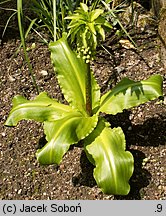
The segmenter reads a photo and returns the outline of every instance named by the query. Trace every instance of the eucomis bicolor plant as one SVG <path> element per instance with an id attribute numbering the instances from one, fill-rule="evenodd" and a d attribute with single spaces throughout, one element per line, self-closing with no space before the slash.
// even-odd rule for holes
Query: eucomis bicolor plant
<path id="1" fill-rule="evenodd" d="M 122 79 L 117 85 L 102 96 L 100 96 L 100 89 L 88 64 L 81 58 L 77 58 L 77 54 L 72 50 L 68 44 L 65 33 L 62 38 L 55 42 L 51 42 L 49 46 L 51 53 L 52 62 L 61 88 L 65 98 L 68 102 L 68 106 L 60 103 L 55 99 L 50 98 L 46 92 L 42 92 L 33 100 L 28 100 L 23 97 L 18 95 L 13 98 L 13 106 L 6 122 L 5 125 L 10 126 L 16 126 L 19 121 L 23 119 L 27 119 L 43 122 L 44 131 L 47 141 L 46 145 L 37 151 L 36 155 L 38 161 L 42 164 L 60 164 L 65 153 L 69 150 L 70 146 L 77 143 L 82 140 L 87 157 L 91 163 L 95 166 L 93 174 L 97 184 L 105 194 L 112 194 L 125 195 L 129 193 L 130 189 L 129 180 L 133 173 L 134 167 L 134 160 L 132 154 L 126 150 L 126 142 L 124 134 L 120 127 L 114 128 L 107 122 L 101 113 L 116 115 L 117 113 L 121 113 L 124 109 L 128 109 L 157 98 L 162 95 L 162 77 L 159 75 L 154 75 L 146 80 L 136 82 L 126 78 Z"/>

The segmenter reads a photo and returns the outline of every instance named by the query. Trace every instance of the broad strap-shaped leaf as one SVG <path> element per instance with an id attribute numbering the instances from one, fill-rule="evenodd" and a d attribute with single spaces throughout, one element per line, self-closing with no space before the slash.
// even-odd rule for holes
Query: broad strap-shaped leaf
<path id="1" fill-rule="evenodd" d="M 70 107 L 70 106 L 58 103 L 55 99 L 50 99 L 52 98 L 48 97 L 46 92 L 41 92 L 35 99 L 30 101 L 26 99 L 22 96 L 18 95 L 13 98 L 13 106 L 11 111 L 6 122 L 5 123 L 6 126 L 13 126 L 17 125 L 18 121 L 25 119 L 26 120 L 35 120 L 40 122 L 49 121 L 53 121 L 64 116 L 65 113 L 69 113 L 74 110 Z"/>
<path id="2" fill-rule="evenodd" d="M 42 164 L 59 164 L 61 161 L 63 156 L 67 151 L 72 143 L 73 145 L 82 139 L 83 139 L 91 133 L 95 127 L 97 123 L 98 119 L 98 117 L 94 115 L 93 117 L 86 117 L 82 116 L 82 114 L 78 112 L 72 112 L 67 116 L 62 119 L 57 120 L 52 122 L 44 122 L 44 131 L 46 135 L 46 138 L 48 142 L 43 148 L 38 150 L 37 153 L 37 157 L 38 161 Z"/>
<path id="3" fill-rule="evenodd" d="M 97 112 L 104 112 L 108 114 L 112 114 L 114 115 L 118 113 L 123 112 L 124 109 L 132 108 L 133 107 L 157 98 L 162 95 L 162 77 L 159 75 L 153 75 L 148 79 L 143 81 L 137 82 L 131 80 L 127 78 L 125 78 L 114 88 L 101 97 L 101 103 L 100 108 Z"/>
<path id="4" fill-rule="evenodd" d="M 104 193 L 108 194 L 121 195 L 127 195 L 130 190 L 129 180 L 132 175 L 134 167 L 134 162 L 133 157 L 131 153 L 125 150 L 126 146 L 124 133 L 120 127 L 112 129 L 104 125 L 105 124 L 103 121 L 99 121 L 98 125 L 94 131 L 87 137 L 85 144 L 86 151 L 92 156 L 93 160 L 89 157 L 91 162 L 96 166 L 94 169 L 94 177 L 98 185 Z"/>
<path id="5" fill-rule="evenodd" d="M 55 71 L 56 71 L 58 80 L 65 98 L 73 107 L 78 109 L 80 111 L 85 114 L 86 112 L 86 85 L 85 80 L 86 71 L 88 70 L 87 65 L 83 60 L 82 58 L 77 58 L 76 53 L 73 52 L 70 48 L 67 41 L 66 36 L 64 33 L 62 38 L 55 42 L 51 42 L 49 47 L 51 51 L 51 57 Z M 99 88 L 92 75 L 91 81 L 92 95 L 92 108 L 94 109 L 97 103 L 98 105 L 99 103 L 100 93 Z"/>

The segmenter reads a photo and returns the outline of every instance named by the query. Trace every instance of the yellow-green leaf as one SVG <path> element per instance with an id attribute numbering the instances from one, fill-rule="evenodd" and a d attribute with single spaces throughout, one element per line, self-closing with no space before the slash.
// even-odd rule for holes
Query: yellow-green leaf
<path id="1" fill-rule="evenodd" d="M 67 39 L 65 35 L 63 35 L 63 37 L 59 40 L 55 42 L 50 43 L 51 57 L 55 71 L 56 71 L 58 80 L 65 98 L 69 103 L 70 105 L 86 115 L 86 82 L 85 84 L 86 79 L 85 77 L 88 69 L 88 65 L 84 62 L 82 58 L 77 58 L 76 53 L 71 50 L 68 44 Z M 92 74 L 91 76 L 91 83 L 92 99 L 91 97 L 92 103 L 92 109 L 95 109 L 97 104 L 99 104 L 100 97 L 100 93 L 99 88 L 97 84 L 94 80 L 94 78 Z"/>
<path id="2" fill-rule="evenodd" d="M 94 171 L 94 177 L 98 185 L 104 193 L 108 194 L 121 195 L 127 195 L 130 190 L 129 180 L 132 175 L 134 167 L 134 161 L 133 157 L 131 153 L 125 150 L 126 146 L 125 137 L 121 128 L 114 128 L 112 129 L 106 126 L 104 121 L 100 120 L 95 130 L 86 138 L 85 142 L 85 146 L 86 150 L 91 157 L 89 155 L 88 157 L 95 166 Z"/>
<path id="3" fill-rule="evenodd" d="M 98 112 L 104 112 L 108 114 L 112 114 L 114 115 L 118 113 L 123 112 L 124 109 L 128 109 L 139 105 L 149 101 L 157 98 L 163 94 L 162 91 L 162 77 L 159 75 L 154 75 L 149 78 L 149 79 L 138 82 L 133 81 L 128 79 L 129 78 L 125 78 L 119 83 L 113 89 L 109 91 L 101 97 L 101 103 L 100 108 Z"/>
<path id="4" fill-rule="evenodd" d="M 96 19 L 102 14 L 104 13 L 104 10 L 100 9 L 97 9 L 93 10 L 90 14 L 90 21 L 92 22 Z"/>
<path id="5" fill-rule="evenodd" d="M 84 12 L 88 12 L 88 6 L 86 4 L 82 3 L 80 3 L 80 5 Z"/>
<path id="6" fill-rule="evenodd" d="M 40 122 L 49 121 L 53 121 L 62 117 L 67 113 L 69 113 L 74 110 L 70 107 L 70 106 L 58 103 L 57 100 L 49 98 L 46 92 L 42 92 L 33 100 L 28 100 L 23 97 L 19 95 L 15 96 L 13 99 L 13 106 L 11 111 L 6 121 L 5 125 L 10 126 L 15 126 L 18 122 L 19 121 L 24 119 L 27 120 L 32 119 L 30 120 L 35 120 Z"/>
<path id="7" fill-rule="evenodd" d="M 44 122 L 44 131 L 46 135 L 46 138 L 48 142 L 43 148 L 38 150 L 36 155 L 38 160 L 41 164 L 54 164 L 52 163 L 59 164 L 61 161 L 63 156 L 67 151 L 69 149 L 70 145 L 76 143 L 87 136 L 92 132 L 96 125 L 98 120 L 98 117 L 94 115 L 93 117 L 86 117 L 82 116 L 82 114 L 78 112 L 71 112 L 71 113 L 62 119 L 51 122 Z"/>

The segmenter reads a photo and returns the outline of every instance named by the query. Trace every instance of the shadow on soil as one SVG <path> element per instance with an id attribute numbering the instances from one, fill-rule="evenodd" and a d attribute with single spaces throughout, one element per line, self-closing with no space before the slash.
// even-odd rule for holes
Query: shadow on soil
<path id="1" fill-rule="evenodd" d="M 88 160 L 84 151 L 82 151 L 80 160 L 81 172 L 78 176 L 73 177 L 72 181 L 74 186 L 81 186 L 81 185 L 90 187 L 94 187 L 96 184 L 95 180 L 93 176 L 93 171 L 94 167 Z"/>
<path id="2" fill-rule="evenodd" d="M 166 119 L 164 116 L 160 116 L 160 118 L 152 118 L 145 121 L 143 125 L 136 125 L 131 128 L 133 128 L 131 132 L 126 134 L 126 136 L 127 142 L 131 141 L 130 142 L 129 144 L 143 146 L 151 146 L 156 147 L 160 145 L 164 145 L 166 141 L 166 130 L 165 132 L 166 124 Z"/>
<path id="3" fill-rule="evenodd" d="M 126 196 L 114 196 L 114 199 L 121 200 L 125 199 L 126 200 L 132 200 L 136 199 L 138 200 L 145 195 L 144 194 L 143 188 L 148 186 L 150 182 L 151 178 L 151 174 L 147 170 L 142 168 L 142 164 L 144 157 L 145 159 L 145 154 L 139 150 L 130 149 L 130 145 L 145 146 L 156 146 L 164 144 L 165 142 L 166 132 L 164 131 L 166 124 L 164 117 L 156 118 L 151 118 L 146 121 L 141 125 L 132 125 L 130 120 L 129 121 L 129 117 L 130 111 L 125 111 L 124 113 L 109 117 L 109 119 L 106 117 L 109 122 L 111 122 L 112 127 L 116 127 L 121 126 L 126 136 L 127 148 L 133 155 L 135 163 L 134 166 L 134 171 L 133 175 L 130 180 L 130 184 L 131 188 L 130 193 Z M 77 176 L 73 177 L 73 185 L 76 186 L 82 186 L 80 185 L 91 187 L 95 187 L 96 183 L 93 177 L 93 166 L 88 160 L 85 153 L 83 151 L 82 153 L 80 161 L 82 172 Z M 132 126 L 132 130 L 129 131 L 128 128 Z"/>
<path id="4" fill-rule="evenodd" d="M 114 199 L 119 200 L 132 200 L 137 199 L 137 200 L 141 199 L 141 198 L 143 191 L 141 191 L 141 189 L 147 186 L 150 182 L 151 178 L 151 174 L 146 170 L 142 168 L 142 163 L 145 156 L 141 151 L 135 150 L 131 150 L 132 155 L 133 154 L 135 162 L 134 168 L 134 172 L 132 177 L 130 181 L 130 184 L 131 188 L 130 193 L 126 196 L 114 196 Z M 82 171 L 78 176 L 73 177 L 72 181 L 74 186 L 85 186 L 92 187 L 96 186 L 96 183 L 93 177 L 93 165 L 91 164 L 90 163 L 86 157 L 85 153 L 83 152 L 81 156 L 80 162 Z"/>
<path id="5" fill-rule="evenodd" d="M 140 151 L 136 150 L 131 150 L 129 151 L 133 154 L 134 160 L 134 172 L 131 178 L 129 183 L 131 188 L 130 191 L 130 193 L 126 196 L 115 196 L 114 199 L 119 200 L 141 200 L 144 195 L 142 190 L 143 188 L 148 186 L 150 182 L 151 178 L 151 174 L 145 169 L 142 168 L 142 164 L 144 157 L 145 159 L 145 154 Z"/>
<path id="6" fill-rule="evenodd" d="M 166 140 L 166 130 L 165 132 L 166 124 L 166 117 L 165 115 L 161 115 L 157 117 L 153 117 L 146 120 L 143 124 L 133 125 L 129 119 L 130 111 L 125 111 L 122 113 L 118 114 L 114 116 L 106 116 L 107 122 L 108 120 L 111 124 L 111 128 L 120 126 L 123 130 L 126 138 L 127 147 L 131 146 L 132 145 L 142 146 L 146 147 L 147 146 L 151 146 L 156 147 L 160 145 L 164 145 Z"/>

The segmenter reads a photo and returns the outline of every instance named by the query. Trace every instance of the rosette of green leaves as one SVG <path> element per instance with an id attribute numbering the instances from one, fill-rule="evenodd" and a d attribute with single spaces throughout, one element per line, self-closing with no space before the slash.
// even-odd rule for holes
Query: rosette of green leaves
<path id="1" fill-rule="evenodd" d="M 105 32 L 104 28 L 112 28 L 112 26 L 106 19 L 103 9 L 92 9 L 85 4 L 84 3 L 80 3 L 80 7 L 70 16 L 68 16 L 64 19 L 67 19 L 72 20 L 71 21 L 68 27 L 70 29 L 69 31 L 69 35 L 71 39 L 71 43 L 76 41 L 78 54 L 78 57 L 83 56 L 83 58 L 87 60 L 85 61 L 88 63 L 90 59 L 94 57 L 98 41 L 98 37 L 100 36 L 104 41 L 105 39 Z"/>
<path id="2" fill-rule="evenodd" d="M 102 117 L 99 116 L 101 112 L 114 115 L 124 110 L 138 105 L 154 99 L 162 95 L 162 79 L 160 75 L 155 75 L 146 80 L 138 82 L 133 81 L 126 78 L 121 81 L 117 86 L 100 97 L 100 90 L 91 71 L 91 80 L 91 94 L 92 114 L 88 115 L 86 108 L 86 75 L 87 65 L 82 58 L 78 59 L 75 53 L 69 48 L 65 34 L 60 40 L 50 43 L 51 57 L 57 76 L 60 85 L 65 98 L 68 102 L 68 105 L 61 104 L 56 100 L 51 98 L 44 92 L 40 93 L 34 100 L 28 100 L 21 96 L 15 96 L 13 100 L 13 107 L 5 124 L 9 126 L 15 126 L 21 119 L 31 119 L 44 123 L 44 132 L 46 135 L 47 144 L 37 151 L 37 159 L 42 164 L 60 163 L 64 155 L 72 144 L 76 144 L 82 139 L 84 144 L 84 149 L 90 162 L 94 164 L 94 177 L 98 185 L 104 193 L 111 194 L 118 194 L 125 195 L 129 193 L 130 189 L 129 180 L 132 175 L 134 167 L 134 162 L 132 154 L 126 150 L 126 143 L 124 133 L 120 127 L 115 128 L 111 128 L 110 124 Z"/>

